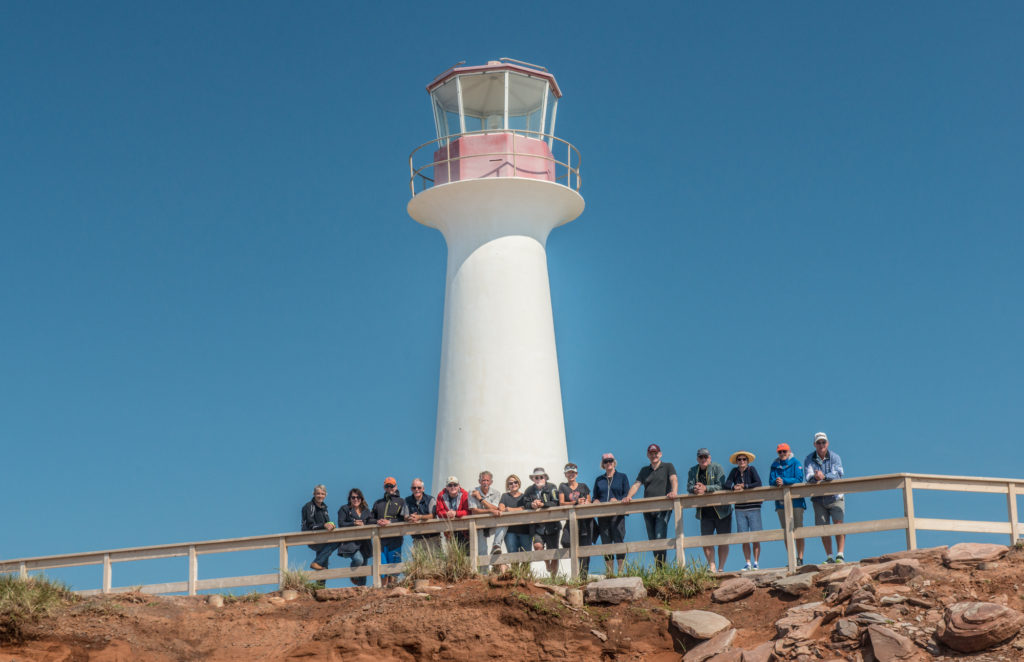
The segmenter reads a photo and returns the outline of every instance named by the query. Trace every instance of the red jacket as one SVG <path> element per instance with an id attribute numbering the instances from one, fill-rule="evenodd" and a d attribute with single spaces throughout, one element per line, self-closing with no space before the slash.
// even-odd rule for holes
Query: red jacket
<path id="1" fill-rule="evenodd" d="M 436 514 L 439 519 L 444 519 L 448 517 L 448 513 L 451 509 L 449 508 L 447 494 L 447 489 L 443 489 L 436 497 Z M 463 517 L 469 515 L 468 493 L 465 489 L 460 487 L 460 497 L 458 507 L 455 512 L 455 517 Z"/>

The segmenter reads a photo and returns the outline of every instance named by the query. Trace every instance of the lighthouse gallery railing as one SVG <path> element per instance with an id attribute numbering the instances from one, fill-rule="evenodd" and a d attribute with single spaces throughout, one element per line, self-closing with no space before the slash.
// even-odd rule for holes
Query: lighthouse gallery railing
<path id="1" fill-rule="evenodd" d="M 406 564 L 381 564 L 380 537 L 468 530 L 471 557 L 477 567 L 502 563 L 568 559 L 575 578 L 580 557 L 674 549 L 677 557 L 683 559 L 684 549 L 715 545 L 785 540 L 790 571 L 795 570 L 795 540 L 827 535 L 868 533 L 898 530 L 905 531 L 907 549 L 917 548 L 917 531 L 950 531 L 1009 535 L 1010 545 L 1017 542 L 1020 530 L 1016 497 L 1024 488 L 1024 479 L 982 478 L 900 473 L 847 479 L 817 485 L 803 484 L 781 487 L 766 487 L 743 491 L 636 500 L 628 504 L 610 503 L 563 507 L 495 516 L 483 515 L 447 521 L 338 529 L 332 532 L 303 532 L 152 546 L 0 561 L 0 571 L 28 576 L 29 572 L 76 566 L 102 565 L 102 583 L 99 589 L 79 590 L 79 594 L 118 593 L 140 590 L 149 593 L 186 593 L 193 595 L 200 590 L 279 584 L 288 565 L 288 547 L 320 543 L 371 539 L 374 554 L 372 564 L 358 569 L 332 569 L 308 573 L 315 580 L 372 576 L 374 586 L 380 586 L 381 575 L 403 573 Z M 899 490 L 904 516 L 821 526 L 794 527 L 792 504 L 793 498 Z M 683 536 L 683 511 L 690 508 L 748 502 L 783 500 L 786 525 L 784 529 L 706 536 Z M 674 536 L 664 539 L 584 546 L 577 545 L 579 519 L 652 512 L 672 509 L 675 520 Z M 566 520 L 572 542 L 570 548 L 489 555 L 479 555 L 476 532 L 478 528 L 541 523 Z M 1004 521 L 954 520 L 916 517 L 914 511 L 914 490 L 929 490 L 1006 495 L 1007 517 Z M 198 579 L 198 555 L 237 552 L 276 548 L 278 552 L 278 572 L 225 578 Z M 112 581 L 113 563 L 167 558 L 188 557 L 188 580 L 129 587 L 114 587 Z"/>

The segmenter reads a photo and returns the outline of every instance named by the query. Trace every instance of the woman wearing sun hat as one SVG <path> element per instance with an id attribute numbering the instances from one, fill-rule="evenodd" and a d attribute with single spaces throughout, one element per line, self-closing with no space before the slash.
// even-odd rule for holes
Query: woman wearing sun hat
<path id="1" fill-rule="evenodd" d="M 730 463 L 736 465 L 731 471 L 724 484 L 724 490 L 742 491 L 763 486 L 761 478 L 752 463 L 757 458 L 754 454 L 747 451 L 736 451 L 729 457 Z M 762 531 L 761 510 L 761 501 L 736 504 L 735 511 L 736 532 Z M 742 549 L 746 562 L 743 570 L 758 569 L 758 565 L 760 553 L 760 542 L 753 542 L 753 561 L 751 561 L 751 543 L 742 543 Z"/>

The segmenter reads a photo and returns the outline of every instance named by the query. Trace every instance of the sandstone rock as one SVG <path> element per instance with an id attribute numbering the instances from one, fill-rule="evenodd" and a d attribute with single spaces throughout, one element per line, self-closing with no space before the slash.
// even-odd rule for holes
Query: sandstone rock
<path id="1" fill-rule="evenodd" d="M 968 568 L 976 566 L 980 563 L 995 561 L 1006 555 L 1010 548 L 1004 545 L 983 543 L 959 543 L 949 548 L 943 555 L 943 562 L 948 568 L 959 569 Z"/>
<path id="2" fill-rule="evenodd" d="M 871 582 L 871 578 L 868 572 L 859 567 L 855 567 L 850 573 L 836 592 L 828 597 L 826 602 L 830 604 L 837 604 L 845 601 L 851 597 L 857 590 Z"/>
<path id="3" fill-rule="evenodd" d="M 788 594 L 797 596 L 803 594 L 813 586 L 815 577 L 817 573 L 803 573 L 780 578 L 773 582 L 772 587 L 778 590 Z"/>
<path id="4" fill-rule="evenodd" d="M 314 596 L 317 601 L 331 601 L 344 600 L 350 598 L 355 591 L 353 588 L 347 587 L 343 588 L 319 589 L 314 592 Z"/>
<path id="5" fill-rule="evenodd" d="M 218 594 L 212 594 L 207 597 L 207 602 L 211 607 L 218 608 L 222 608 L 224 605 L 224 599 L 222 595 Z"/>
<path id="6" fill-rule="evenodd" d="M 743 649 L 730 648 L 708 659 L 707 662 L 742 662 Z"/>
<path id="7" fill-rule="evenodd" d="M 910 639 L 880 625 L 870 625 L 867 629 L 868 636 L 874 656 L 879 662 L 895 662 L 909 660 L 921 657 Z"/>
<path id="8" fill-rule="evenodd" d="M 876 557 L 862 559 L 860 563 L 882 563 L 902 559 L 918 559 L 925 560 L 930 559 L 938 561 L 949 547 L 944 545 L 942 546 L 911 550 L 907 550 L 889 553 Z"/>
<path id="9" fill-rule="evenodd" d="M 980 570 L 994 570 L 999 567 L 999 563 L 992 561 L 986 561 L 978 564 L 977 567 Z"/>
<path id="10" fill-rule="evenodd" d="M 298 591 L 291 589 L 286 589 L 281 592 L 281 598 L 287 601 L 292 601 L 298 599 Z"/>
<path id="11" fill-rule="evenodd" d="M 885 625 L 889 624 L 893 621 L 886 616 L 873 612 L 866 612 L 857 615 L 853 620 L 858 623 L 866 626 L 876 624 Z"/>
<path id="12" fill-rule="evenodd" d="M 430 584 L 429 580 L 425 579 L 416 579 L 413 583 L 413 590 L 416 592 L 423 592 L 429 588 Z"/>
<path id="13" fill-rule="evenodd" d="M 626 601 L 638 600 L 647 597 L 647 592 L 640 577 L 618 577 L 620 578 L 606 579 L 588 584 L 586 588 L 586 597 L 588 602 L 617 604 Z"/>
<path id="14" fill-rule="evenodd" d="M 682 632 L 697 639 L 710 639 L 716 635 L 730 628 L 732 624 L 727 618 L 712 612 L 698 610 L 672 611 L 671 623 Z"/>
<path id="15" fill-rule="evenodd" d="M 583 607 L 584 601 L 583 591 L 577 588 L 567 589 L 567 600 L 569 605 L 578 608 Z"/>
<path id="16" fill-rule="evenodd" d="M 877 581 L 886 582 L 904 582 L 921 574 L 922 571 L 920 561 L 916 559 L 899 559 L 871 566 L 867 566 L 866 570 L 871 577 Z"/>
<path id="17" fill-rule="evenodd" d="M 537 582 L 539 583 L 534 583 L 534 586 L 548 591 L 561 597 L 565 598 L 567 595 L 567 587 L 565 586 L 541 583 Z"/>
<path id="18" fill-rule="evenodd" d="M 860 636 L 860 628 L 855 621 L 846 618 L 837 620 L 833 632 L 833 640 L 858 640 Z"/>
<path id="19" fill-rule="evenodd" d="M 714 657 L 726 650 L 731 644 L 736 635 L 736 629 L 730 628 L 703 642 L 697 646 L 689 650 L 683 657 L 683 662 L 704 662 L 710 658 Z"/>
<path id="20" fill-rule="evenodd" d="M 980 651 L 999 644 L 1016 635 L 1024 624 L 1024 614 L 1006 606 L 988 602 L 961 602 L 947 608 L 943 621 L 939 626 L 937 637 L 942 643 L 957 651 L 966 653 Z"/>
<path id="21" fill-rule="evenodd" d="M 778 637 L 784 637 L 794 631 L 798 628 L 808 623 L 814 619 L 813 614 L 799 614 L 792 616 L 785 616 L 775 621 L 776 633 Z"/>
<path id="22" fill-rule="evenodd" d="M 268 602 L 273 605 L 278 606 L 285 604 L 285 600 L 283 598 L 276 596 L 268 598 Z"/>
<path id="23" fill-rule="evenodd" d="M 888 606 L 888 605 L 892 605 L 899 604 L 906 602 L 908 600 L 903 596 L 898 594 L 894 594 L 885 596 L 880 599 L 880 604 Z"/>
<path id="24" fill-rule="evenodd" d="M 844 581 L 854 569 L 859 567 L 861 567 L 855 564 L 845 564 L 832 572 L 824 571 L 820 573 L 816 580 L 816 583 L 821 584 Z"/>
<path id="25" fill-rule="evenodd" d="M 808 620 L 812 617 L 821 613 L 824 613 L 828 608 L 824 602 L 820 601 L 805 603 L 799 604 L 786 610 L 786 616 L 795 616 L 801 614 L 808 614 Z"/>
<path id="26" fill-rule="evenodd" d="M 606 642 L 608 638 L 605 633 L 595 629 L 590 632 L 601 641 Z"/>
<path id="27" fill-rule="evenodd" d="M 744 598 L 752 594 L 756 588 L 755 583 L 748 578 L 740 578 L 730 579 L 721 583 L 719 587 L 712 593 L 712 599 L 717 602 L 726 603 Z"/>
<path id="28" fill-rule="evenodd" d="M 771 642 L 766 642 L 752 649 L 743 651 L 742 656 L 742 662 L 770 662 L 773 646 Z"/>
<path id="29" fill-rule="evenodd" d="M 786 576 L 787 572 L 784 570 L 773 570 L 771 571 L 752 571 L 746 574 L 746 576 L 753 581 L 758 588 L 763 588 L 770 587 L 773 582 L 777 579 Z"/>

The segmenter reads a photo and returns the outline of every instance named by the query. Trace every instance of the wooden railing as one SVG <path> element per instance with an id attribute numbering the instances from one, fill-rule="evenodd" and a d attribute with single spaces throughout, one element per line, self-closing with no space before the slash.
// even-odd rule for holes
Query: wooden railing
<path id="1" fill-rule="evenodd" d="M 18 559 L 0 561 L 0 572 L 28 576 L 29 572 L 77 566 L 102 565 L 101 588 L 77 591 L 83 595 L 139 590 L 149 593 L 186 593 L 193 595 L 202 590 L 280 584 L 288 565 L 288 548 L 318 543 L 339 542 L 370 539 L 374 555 L 368 566 L 309 572 L 313 580 L 372 576 L 373 586 L 380 587 L 382 575 L 403 573 L 406 563 L 381 564 L 381 539 L 402 535 L 469 531 L 469 553 L 477 567 L 501 563 L 569 559 L 572 576 L 576 577 L 581 557 L 675 549 L 677 559 L 682 559 L 686 548 L 756 542 L 785 541 L 790 572 L 796 569 L 795 540 L 822 536 L 904 530 L 908 549 L 916 549 L 918 530 L 1007 534 L 1012 545 L 1018 541 L 1020 529 L 1015 498 L 1024 485 L 1024 479 L 960 477 L 903 473 L 838 480 L 817 485 L 803 484 L 741 491 L 634 500 L 630 503 L 604 503 L 575 507 L 569 506 L 495 516 L 482 515 L 453 520 L 338 529 L 331 532 L 302 532 Z M 849 494 L 899 489 L 904 513 L 902 517 L 817 526 L 794 527 L 792 499 L 843 493 Z M 783 501 L 786 525 L 784 529 L 705 536 L 683 536 L 683 510 L 691 508 L 758 501 Z M 579 519 L 673 510 L 676 530 L 671 538 L 584 546 L 577 545 Z M 478 528 L 542 523 L 567 520 L 572 545 L 568 548 L 480 556 L 476 533 Z M 1000 521 L 958 520 L 915 517 L 914 491 L 929 490 L 1006 495 L 1007 519 Z M 198 579 L 199 555 L 270 549 L 278 549 L 278 573 L 206 579 Z M 112 566 L 116 562 L 188 557 L 187 580 L 138 586 L 112 586 Z"/>

